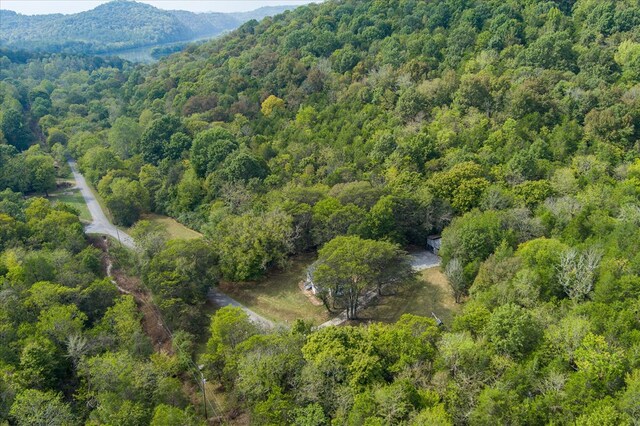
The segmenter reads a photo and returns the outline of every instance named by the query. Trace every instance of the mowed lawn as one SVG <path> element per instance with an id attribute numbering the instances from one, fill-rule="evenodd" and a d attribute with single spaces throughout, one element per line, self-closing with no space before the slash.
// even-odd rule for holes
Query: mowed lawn
<path id="1" fill-rule="evenodd" d="M 154 214 L 146 214 L 141 217 L 141 220 L 147 220 L 151 222 L 159 224 L 167 230 L 170 239 L 185 239 L 185 240 L 201 238 L 203 235 L 183 225 L 174 219 L 166 216 Z"/>
<path id="2" fill-rule="evenodd" d="M 80 213 L 80 219 L 87 222 L 91 221 L 91 216 L 83 197 L 79 189 L 75 187 L 75 181 L 71 180 L 66 180 L 64 181 L 58 182 L 58 185 L 65 185 L 55 191 L 50 193 L 49 200 L 53 203 L 60 202 L 68 204 L 77 209 Z"/>
<path id="3" fill-rule="evenodd" d="M 236 283 L 222 283 L 219 289 L 257 313 L 276 322 L 291 323 L 297 319 L 304 319 L 317 325 L 332 318 L 322 304 L 314 303 L 300 288 L 300 282 L 304 280 L 307 266 L 311 264 L 315 259 L 313 255 L 304 255 L 295 257 L 285 271 L 277 271 L 269 273 L 267 277 L 258 282 Z"/>
<path id="4" fill-rule="evenodd" d="M 396 294 L 386 295 L 373 302 L 370 306 L 363 309 L 358 313 L 359 320 L 351 323 L 378 321 L 390 323 L 396 321 L 405 313 L 431 317 L 433 312 L 443 321 L 446 326 L 450 326 L 454 313 L 458 311 L 461 306 L 456 304 L 448 286 L 447 280 L 438 266 L 420 271 L 419 280 L 413 285 L 399 290 Z"/>

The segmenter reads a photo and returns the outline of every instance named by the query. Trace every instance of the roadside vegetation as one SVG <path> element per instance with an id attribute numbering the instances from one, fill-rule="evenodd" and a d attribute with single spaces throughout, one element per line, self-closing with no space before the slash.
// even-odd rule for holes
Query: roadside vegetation
<path id="1" fill-rule="evenodd" d="M 185 240 L 201 238 L 203 235 L 188 228 L 174 219 L 170 217 L 154 214 L 147 214 L 141 217 L 141 220 L 147 221 L 153 224 L 157 224 L 161 227 L 166 230 L 168 239 L 185 239 Z M 132 228 L 128 228 L 127 232 L 130 232 Z"/>
<path id="2" fill-rule="evenodd" d="M 316 425 L 474 425 L 501 424 L 634 425 L 640 418 L 640 103 L 640 9 L 635 1 L 382 1 L 331 0 L 251 23 L 215 41 L 196 46 L 147 68 L 98 58 L 2 51 L 0 77 L 0 318 L 0 386 L 0 420 L 29 425 L 34 415 L 60 415 L 60 424 L 198 424 L 195 407 L 184 399 L 183 386 L 196 388 L 204 376 L 225 398 L 208 421 Z M 86 244 L 76 209 L 47 201 L 65 154 L 71 155 L 109 208 L 116 224 L 130 229 L 139 246 L 135 253 L 115 253 L 122 268 L 139 277 L 174 338 L 175 354 L 152 353 L 140 334 L 140 314 L 127 296 L 93 297 L 92 291 L 114 292 L 99 271 L 83 269 Z M 346 310 L 354 325 L 314 329 L 317 305 L 301 311 L 292 273 L 299 257 L 317 255 L 318 296 L 332 311 Z M 280 310 L 291 326 L 260 329 L 242 310 L 224 307 L 208 318 L 205 312 L 208 290 L 218 284 L 273 319 Z M 442 234 L 441 266 L 422 275 L 444 293 L 423 287 L 408 267 L 404 249 L 424 245 L 431 234 Z M 177 231 L 150 214 L 167 216 L 202 234 L 202 239 L 170 239 Z M 380 294 L 379 302 L 360 312 L 361 298 Z M 389 322 L 365 324 L 376 315 Z M 432 311 L 446 323 L 438 327 Z"/>
<path id="3" fill-rule="evenodd" d="M 57 189 L 49 193 L 49 200 L 55 203 L 63 203 L 70 206 L 78 211 L 80 220 L 84 222 L 88 222 L 91 220 L 91 216 L 80 190 L 75 185 L 75 181 L 63 179 L 65 180 L 58 180 L 57 185 Z"/>

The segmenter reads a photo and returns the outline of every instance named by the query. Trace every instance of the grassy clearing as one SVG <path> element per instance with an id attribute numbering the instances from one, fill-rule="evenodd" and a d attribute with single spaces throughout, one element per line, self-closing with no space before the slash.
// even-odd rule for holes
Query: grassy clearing
<path id="1" fill-rule="evenodd" d="M 79 189 L 75 187 L 75 181 L 71 180 L 66 180 L 58 183 L 59 189 L 51 193 L 49 198 L 51 202 L 59 202 L 66 203 L 77 209 L 80 213 L 80 219 L 87 222 L 91 221 L 91 216 L 83 197 Z"/>
<path id="2" fill-rule="evenodd" d="M 363 322 L 378 321 L 390 323 L 396 321 L 401 315 L 406 313 L 430 317 L 433 311 L 446 325 L 450 325 L 454 313 L 458 311 L 459 307 L 455 302 L 450 292 L 446 278 L 438 266 L 421 271 L 420 278 L 415 285 L 399 290 L 396 294 L 384 296 L 372 305 L 360 311 L 358 315 L 360 319 L 356 323 Z"/>
<path id="3" fill-rule="evenodd" d="M 186 227 L 172 218 L 166 216 L 154 214 L 145 214 L 140 220 L 147 220 L 154 223 L 158 223 L 167 230 L 170 239 L 185 239 L 185 240 L 201 238 L 203 235 Z"/>
<path id="4" fill-rule="evenodd" d="M 290 323 L 298 319 L 304 319 L 319 324 L 331 318 L 323 305 L 314 305 L 309 298 L 299 287 L 300 282 L 304 279 L 306 267 L 313 262 L 314 257 L 310 255 L 303 255 L 293 259 L 290 266 L 286 270 L 271 273 L 264 279 L 258 282 L 225 284 L 220 286 L 222 291 L 262 316 L 278 322 Z"/>

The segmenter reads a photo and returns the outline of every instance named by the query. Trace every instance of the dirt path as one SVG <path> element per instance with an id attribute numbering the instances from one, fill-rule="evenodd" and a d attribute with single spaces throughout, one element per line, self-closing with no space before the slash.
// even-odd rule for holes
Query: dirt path
<path id="1" fill-rule="evenodd" d="M 103 266 L 107 275 L 120 293 L 133 296 L 139 311 L 143 314 L 142 323 L 143 329 L 145 333 L 151 340 L 156 352 L 173 353 L 171 334 L 164 324 L 158 309 L 152 302 L 150 293 L 146 290 L 142 286 L 139 278 L 130 276 L 120 270 L 113 270 L 113 261 L 108 250 L 108 243 L 101 238 L 92 238 L 91 242 L 96 247 L 103 251 Z"/>

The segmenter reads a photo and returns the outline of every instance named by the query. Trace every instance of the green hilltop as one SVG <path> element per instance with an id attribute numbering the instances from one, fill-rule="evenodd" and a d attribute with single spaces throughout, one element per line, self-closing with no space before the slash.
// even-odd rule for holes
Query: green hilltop
<path id="1" fill-rule="evenodd" d="M 70 54 L 0 51 L 0 191 L 0 249 L 0 423 L 176 425 L 223 424 L 292 425 L 638 425 L 640 418 L 640 9 L 637 0 L 329 0 L 246 23 L 212 41 L 191 46 L 152 65 Z M 139 242 L 135 253 L 112 243 L 108 253 L 86 243 L 80 220 L 76 194 L 61 187 L 68 179 L 65 157 L 72 156 L 112 219 Z M 439 241 L 439 265 L 414 274 L 408 250 L 423 253 L 428 242 Z M 190 31 L 170 12 L 159 11 L 158 24 L 176 39 Z M 257 325 L 255 312 L 219 306 L 224 290 L 267 319 Z M 168 242 L 169 217 L 200 233 Z M 118 294 L 101 267 L 110 260 L 118 283 L 132 294 Z M 322 321 L 344 313 L 345 324 L 319 328 Z M 104 7 L 138 7 L 128 2 Z M 155 29 L 146 40 L 159 40 Z"/>

